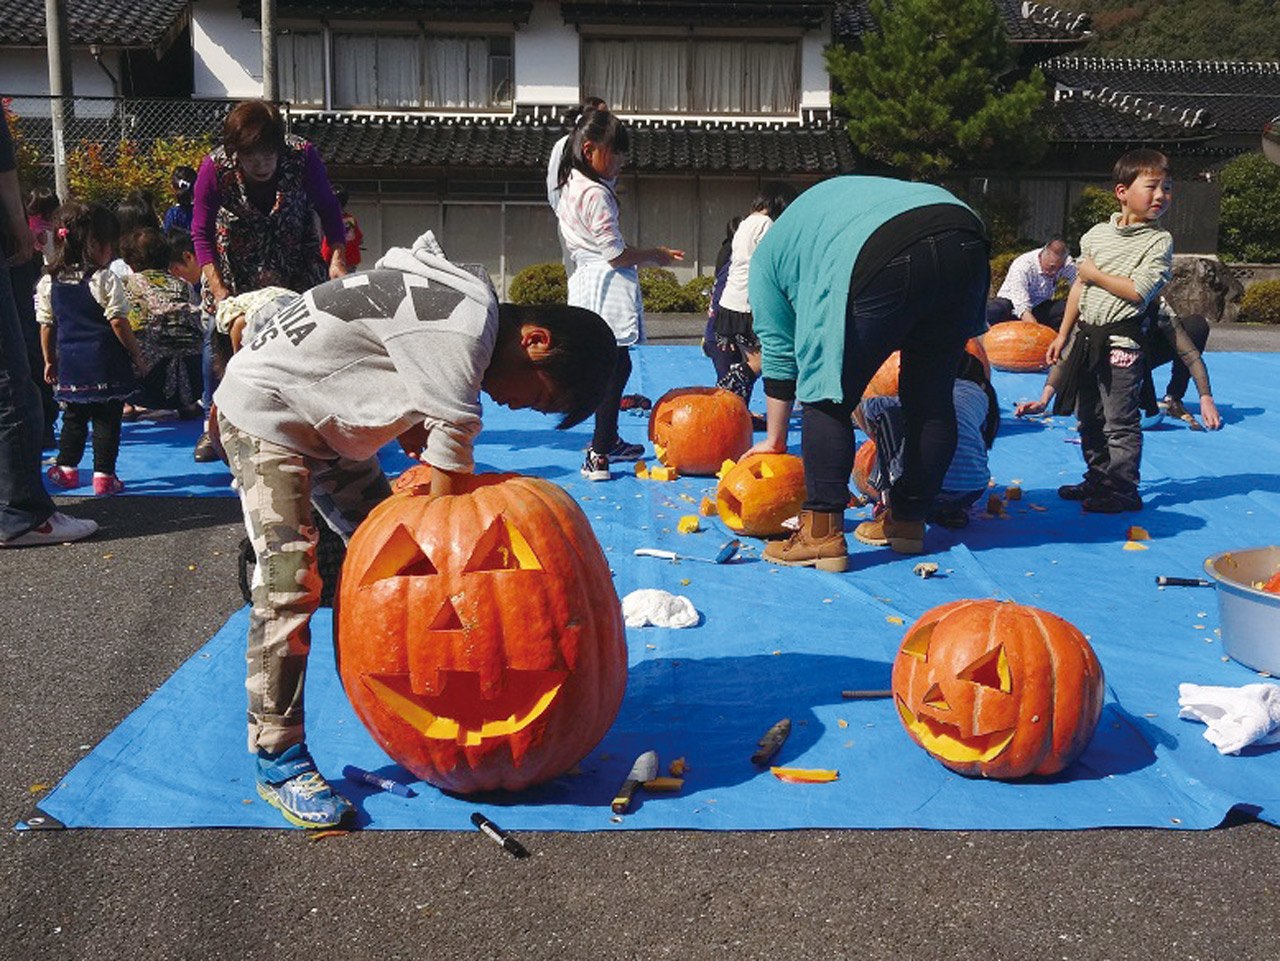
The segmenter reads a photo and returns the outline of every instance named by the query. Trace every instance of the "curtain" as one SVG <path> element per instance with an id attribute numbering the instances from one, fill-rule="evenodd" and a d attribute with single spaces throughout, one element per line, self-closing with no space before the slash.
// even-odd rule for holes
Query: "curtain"
<path id="1" fill-rule="evenodd" d="M 596 96 L 606 101 L 614 111 L 631 112 L 640 109 L 633 78 L 636 55 L 636 46 L 632 41 L 586 40 L 583 44 L 584 55 L 582 83 L 583 96 Z"/>
<path id="2" fill-rule="evenodd" d="M 751 111 L 743 101 L 747 43 L 731 41 L 703 41 L 697 43 L 694 73 L 694 111 L 701 113 L 740 113 Z"/>
<path id="3" fill-rule="evenodd" d="M 427 88 L 426 105 L 430 107 L 485 107 L 490 106 L 488 40 L 482 37 L 467 38 L 430 38 L 427 43 Z"/>
<path id="4" fill-rule="evenodd" d="M 388 34 L 377 36 L 377 105 L 382 108 L 401 109 L 422 106 L 421 38 L 417 36 L 400 36 Z"/>
<path id="5" fill-rule="evenodd" d="M 349 35 L 335 34 L 333 39 L 334 59 L 334 106 L 340 108 L 368 108 L 376 105 L 377 75 L 377 38 L 372 35 Z"/>
<path id="6" fill-rule="evenodd" d="M 281 94 L 284 99 L 296 105 L 324 107 L 324 62 L 322 33 L 282 33 L 278 38 L 278 60 L 281 78 Z"/>
<path id="7" fill-rule="evenodd" d="M 743 73 L 745 84 L 745 111 L 766 114 L 790 114 L 798 109 L 798 46 L 793 43 L 756 43 L 746 45 L 746 65 Z"/>

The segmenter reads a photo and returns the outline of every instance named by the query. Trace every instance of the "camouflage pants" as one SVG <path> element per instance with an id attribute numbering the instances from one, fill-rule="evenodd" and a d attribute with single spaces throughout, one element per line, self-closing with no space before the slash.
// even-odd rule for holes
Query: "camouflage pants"
<path id="1" fill-rule="evenodd" d="M 376 457 L 363 462 L 344 459 L 321 461 L 308 458 L 288 448 L 241 431 L 220 415 L 221 436 L 238 489 L 247 531 L 258 558 L 251 588 L 252 603 L 247 645 L 248 750 L 278 752 L 305 740 L 303 691 L 310 640 L 310 618 L 319 605 L 321 585 L 315 554 L 318 537 L 311 505 L 345 541 L 373 507 L 391 493 Z"/>

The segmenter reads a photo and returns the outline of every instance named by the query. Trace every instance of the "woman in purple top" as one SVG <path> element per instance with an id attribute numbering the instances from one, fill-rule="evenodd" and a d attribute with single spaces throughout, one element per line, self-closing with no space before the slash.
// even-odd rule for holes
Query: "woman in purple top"
<path id="1" fill-rule="evenodd" d="M 202 269 L 206 318 L 212 317 L 218 303 L 228 297 L 269 286 L 283 287 L 299 292 L 347 273 L 342 209 L 334 194 L 323 162 L 311 143 L 286 133 L 280 114 L 274 104 L 257 100 L 239 103 L 224 120 L 222 144 L 204 159 L 196 176 L 191 227 L 196 258 Z M 219 365 L 210 344 L 205 350 L 205 406 L 208 411 Z M 206 429 L 193 454 L 198 461 L 214 460 L 217 454 Z M 316 216 L 333 252 L 327 265 L 321 258 Z"/>

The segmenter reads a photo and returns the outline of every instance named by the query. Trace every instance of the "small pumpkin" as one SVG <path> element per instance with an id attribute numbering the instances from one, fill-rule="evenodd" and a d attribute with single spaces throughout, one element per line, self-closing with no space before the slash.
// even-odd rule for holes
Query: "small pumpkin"
<path id="1" fill-rule="evenodd" d="M 912 739 L 949 769 L 967 775 L 1001 779 L 1054 774 L 1065 768 L 1085 749 L 1098 723 L 1104 699 L 1104 673 L 1093 651 L 1080 631 L 1060 617 L 1036 608 L 988 599 L 957 601 L 931 609 L 908 630 L 892 667 L 892 690 L 900 719 Z"/>
<path id="2" fill-rule="evenodd" d="M 684 387 L 668 391 L 653 405 L 649 425 L 649 438 L 653 444 L 657 458 L 666 466 L 682 474 L 715 475 L 724 461 L 738 459 L 752 445 L 752 420 L 746 404 L 737 393 L 720 388 Z"/>
<path id="3" fill-rule="evenodd" d="M 348 547 L 335 614 L 335 644 L 340 676 L 355 712 L 389 756 L 429 784 L 461 794 L 494 789 L 517 790 L 565 773 L 597 744 L 615 719 L 627 681 L 627 660 L 621 609 L 606 560 L 587 519 L 570 495 L 547 480 L 508 474 L 488 474 L 457 478 L 458 494 L 434 497 L 423 485 L 408 486 L 379 505 L 358 528 Z"/>
<path id="4" fill-rule="evenodd" d="M 782 522 L 798 514 L 805 498 L 805 479 L 802 459 L 794 454 L 758 453 L 745 456 L 722 475 L 717 487 L 716 508 L 721 519 L 733 532 L 758 537 L 767 537 L 784 532 Z"/>
<path id="5" fill-rule="evenodd" d="M 997 323 L 988 330 L 983 339 L 986 352 L 992 367 L 998 370 L 1010 372 L 1034 372 L 1046 369 L 1045 355 L 1048 347 L 1056 335 L 1054 330 L 1039 323 L 1019 320 Z"/>
<path id="6" fill-rule="evenodd" d="M 855 455 L 852 476 L 856 489 L 866 497 L 873 500 L 878 499 L 881 492 L 871 485 L 870 479 L 875 467 L 877 452 L 875 441 L 867 438 L 858 448 Z"/>

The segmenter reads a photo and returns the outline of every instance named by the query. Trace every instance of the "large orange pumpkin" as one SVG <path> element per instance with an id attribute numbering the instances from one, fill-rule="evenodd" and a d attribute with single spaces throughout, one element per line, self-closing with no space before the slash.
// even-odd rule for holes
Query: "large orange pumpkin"
<path id="1" fill-rule="evenodd" d="M 984 346 L 991 365 L 998 370 L 1013 372 L 1034 372 L 1046 369 L 1045 356 L 1048 347 L 1056 335 L 1054 330 L 1038 323 L 1020 320 L 1012 320 L 993 325 L 984 336 Z"/>
<path id="2" fill-rule="evenodd" d="M 649 426 L 649 437 L 661 462 L 683 474 L 712 475 L 717 473 L 725 460 L 736 460 L 752 445 L 752 421 L 745 402 L 736 393 L 720 388 L 686 387 L 670 390 L 653 405 Z"/>
<path id="3" fill-rule="evenodd" d="M 781 523 L 799 512 L 805 498 L 805 478 L 802 458 L 790 454 L 759 453 L 746 456 L 722 475 L 717 487 L 716 506 L 721 520 L 734 532 L 750 536 L 765 537 L 782 533 L 784 529 Z"/>
<path id="4" fill-rule="evenodd" d="M 856 451 L 852 475 L 856 489 L 866 497 L 873 500 L 878 499 L 880 492 L 870 484 L 870 478 L 874 469 L 877 453 L 877 448 L 874 439 L 868 439 L 861 444 Z"/>
<path id="5" fill-rule="evenodd" d="M 899 396 L 899 387 L 901 356 L 900 351 L 893 351 L 871 379 L 862 395 L 862 399 L 878 396 Z M 966 343 L 965 350 L 981 362 L 989 380 L 991 369 L 991 363 L 980 338 L 971 338 Z"/>
<path id="6" fill-rule="evenodd" d="M 948 768 L 962 774 L 1002 779 L 1054 774 L 1069 765 L 1087 746 L 1099 719 L 1104 697 L 1104 673 L 1086 638 L 1066 620 L 1036 608 L 992 600 L 961 600 L 933 608 L 908 630 L 892 668 L 892 690 L 901 721 L 912 739 Z"/>
<path id="7" fill-rule="evenodd" d="M 505 473 L 460 478 L 461 493 L 433 498 L 424 486 L 410 487 L 381 503 L 355 532 L 346 555 L 335 619 L 335 638 L 340 676 L 356 713 L 388 755 L 428 783 L 460 794 L 492 789 L 517 790 L 564 773 L 595 747 L 615 719 L 627 681 L 627 660 L 621 609 L 607 562 L 584 514 L 564 490 L 545 480 Z"/>

